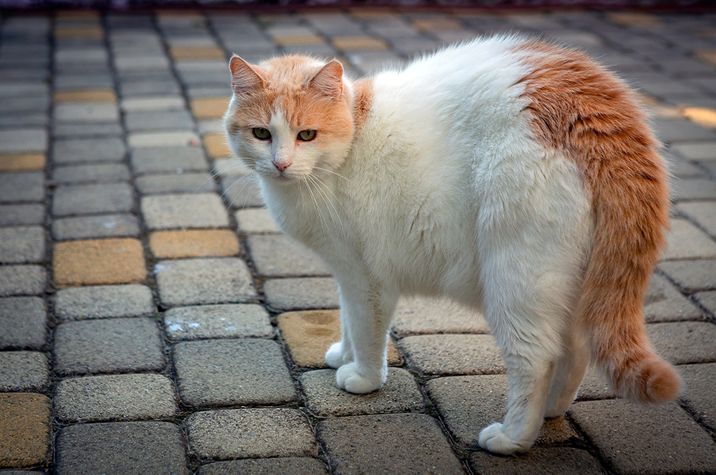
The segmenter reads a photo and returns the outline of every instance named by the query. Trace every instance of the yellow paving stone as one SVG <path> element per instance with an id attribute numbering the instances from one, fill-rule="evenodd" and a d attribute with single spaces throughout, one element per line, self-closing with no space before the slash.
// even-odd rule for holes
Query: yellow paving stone
<path id="1" fill-rule="evenodd" d="M 278 316 L 278 325 L 295 363 L 301 367 L 325 367 L 324 356 L 330 345 L 340 339 L 340 319 L 338 310 L 313 310 L 309 311 L 288 312 Z M 388 359 L 390 365 L 401 365 L 401 359 L 392 341 L 389 344 Z"/>
<path id="2" fill-rule="evenodd" d="M 90 89 L 88 90 L 64 91 L 59 91 L 54 94 L 54 98 L 55 102 L 116 102 L 116 94 L 110 89 Z"/>
<path id="3" fill-rule="evenodd" d="M 274 41 L 281 46 L 295 46 L 316 45 L 323 44 L 322 38 L 316 35 L 274 35 Z"/>
<path id="4" fill-rule="evenodd" d="M 160 231 L 150 234 L 149 245 L 154 256 L 158 258 L 212 257 L 238 255 L 239 249 L 238 239 L 233 231 L 225 230 L 184 230 L 180 231 Z"/>
<path id="5" fill-rule="evenodd" d="M 683 116 L 702 126 L 710 128 L 716 128 L 716 110 L 710 108 L 692 107 L 687 107 L 682 110 Z"/>
<path id="6" fill-rule="evenodd" d="M 0 468 L 18 468 L 44 465 L 47 461 L 49 453 L 50 425 L 50 400 L 42 394 L 26 393 L 0 393 Z"/>
<path id="7" fill-rule="evenodd" d="M 135 239 L 105 239 L 101 240 L 84 240 L 56 243 L 54 247 L 53 263 L 54 281 L 57 286 L 115 284 L 137 282 L 143 281 L 146 276 L 144 257 L 141 243 Z"/>
<path id="8" fill-rule="evenodd" d="M 336 47 L 343 50 L 385 50 L 387 47 L 384 41 L 377 38 L 366 36 L 338 36 L 333 38 L 333 42 Z"/>
<path id="9" fill-rule="evenodd" d="M 192 112 L 197 119 L 215 119 L 223 117 L 228 107 L 229 97 L 208 97 L 204 98 L 200 98 L 192 100 L 191 103 Z"/>
<path id="10" fill-rule="evenodd" d="M 703 61 L 707 62 L 711 64 L 716 65 L 716 50 L 703 50 L 696 52 L 696 56 Z"/>
<path id="11" fill-rule="evenodd" d="M 420 30 L 424 31 L 441 30 L 456 29 L 460 29 L 461 25 L 457 21 L 447 18 L 442 18 L 438 19 L 418 19 L 413 22 L 413 26 Z"/>
<path id="12" fill-rule="evenodd" d="M 0 171 L 15 171 L 36 170 L 40 170 L 44 169 L 46 161 L 45 155 L 41 153 L 16 153 L 12 154 L 0 154 Z"/>
<path id="13" fill-rule="evenodd" d="M 225 134 L 217 133 L 208 133 L 203 136 L 203 142 L 208 156 L 213 159 L 223 159 L 231 156 L 231 152 L 227 144 Z"/>
<path id="14" fill-rule="evenodd" d="M 645 27 L 656 27 L 664 25 L 656 16 L 644 13 L 626 12 L 615 12 L 609 14 L 608 17 L 612 22 L 626 26 Z"/>
<path id="15" fill-rule="evenodd" d="M 197 46 L 195 47 L 175 47 L 171 49 L 171 55 L 173 59 L 177 61 L 188 60 L 225 59 L 224 52 L 219 48 L 215 46 Z"/>
<path id="16" fill-rule="evenodd" d="M 93 26 L 73 26 L 71 27 L 68 26 L 64 27 L 56 27 L 54 31 L 55 38 L 72 39 L 88 38 L 91 39 L 101 39 L 103 36 L 103 31 L 101 27 Z"/>

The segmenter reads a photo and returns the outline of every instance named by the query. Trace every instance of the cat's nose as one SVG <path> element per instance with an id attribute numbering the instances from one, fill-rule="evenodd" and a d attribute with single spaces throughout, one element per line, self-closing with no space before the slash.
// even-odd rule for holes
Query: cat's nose
<path id="1" fill-rule="evenodd" d="M 282 160 L 280 161 L 274 161 L 272 162 L 277 169 L 281 172 L 282 172 L 289 167 L 292 163 L 290 160 Z"/>

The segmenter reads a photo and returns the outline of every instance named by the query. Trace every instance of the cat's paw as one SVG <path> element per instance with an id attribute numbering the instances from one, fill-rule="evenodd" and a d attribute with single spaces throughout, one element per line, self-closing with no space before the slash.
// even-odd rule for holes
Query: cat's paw
<path id="1" fill-rule="evenodd" d="M 340 367 L 336 373 L 336 382 L 339 387 L 350 393 L 359 394 L 363 394 L 372 392 L 381 388 L 386 379 L 382 371 L 376 372 L 367 372 L 359 371 L 356 363 L 349 363 Z"/>
<path id="2" fill-rule="evenodd" d="M 332 368 L 337 369 L 346 364 L 351 362 L 352 358 L 348 352 L 344 350 L 344 346 L 343 342 L 338 342 L 331 345 L 327 351 L 325 355 L 325 361 L 328 366 Z"/>
<path id="3" fill-rule="evenodd" d="M 479 435 L 478 443 L 480 447 L 492 453 L 504 455 L 510 455 L 515 453 L 527 451 L 529 446 L 525 447 L 509 438 L 504 432 L 502 423 L 493 423 L 482 430 Z"/>

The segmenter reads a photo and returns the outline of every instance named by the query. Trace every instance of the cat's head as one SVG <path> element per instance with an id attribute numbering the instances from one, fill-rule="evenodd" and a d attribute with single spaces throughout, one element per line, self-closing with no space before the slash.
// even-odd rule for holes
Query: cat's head
<path id="1" fill-rule="evenodd" d="M 354 122 L 352 113 L 350 84 L 343 77 L 343 68 L 340 62 L 333 60 L 327 63 L 305 56 L 287 56 L 274 58 L 253 66 L 235 54 L 231 59 L 230 66 L 233 95 L 225 119 L 228 140 L 234 152 L 261 176 L 285 183 L 295 182 L 310 174 L 319 175 L 337 170 L 347 156 L 354 135 Z"/>

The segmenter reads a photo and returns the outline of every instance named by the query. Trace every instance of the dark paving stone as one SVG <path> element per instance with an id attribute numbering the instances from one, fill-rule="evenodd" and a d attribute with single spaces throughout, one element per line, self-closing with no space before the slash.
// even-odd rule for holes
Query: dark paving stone
<path id="1" fill-rule="evenodd" d="M 478 452 L 471 455 L 470 464 L 475 473 L 490 475 L 545 475 L 560 473 L 603 474 L 604 472 L 598 460 L 585 450 L 567 447 L 558 448 L 532 448 L 528 454 L 512 457 L 505 457 L 497 456 L 484 452 Z"/>
<path id="2" fill-rule="evenodd" d="M 62 164 L 82 162 L 96 162 L 121 161 L 125 155 L 126 149 L 124 143 L 118 138 L 110 137 L 108 138 L 92 138 L 72 139 L 56 140 L 53 147 L 53 158 L 56 164 Z"/>
<path id="3" fill-rule="evenodd" d="M 22 225 L 43 224 L 45 217 L 45 207 L 40 204 L 18 204 L 16 205 L 0 205 L 0 226 L 15 225 Z"/>
<path id="4" fill-rule="evenodd" d="M 716 394 L 716 364 L 713 363 L 709 364 L 685 365 L 678 368 L 684 380 L 685 386 L 685 391 L 682 397 L 693 411 L 696 415 L 698 420 L 712 430 L 716 430 L 716 400 L 713 395 Z"/>
<path id="5" fill-rule="evenodd" d="M 131 153 L 131 159 L 132 167 L 137 174 L 156 173 L 179 173 L 191 171 L 205 171 L 208 167 L 207 162 L 204 156 L 202 149 L 195 147 L 150 147 L 146 148 L 135 149 Z"/>
<path id="6" fill-rule="evenodd" d="M 189 193 L 201 193 L 212 192 L 216 190 L 216 186 L 211 176 L 207 173 L 181 173 L 183 174 L 160 175 L 147 175 L 138 177 L 135 183 L 138 189 L 141 194 Z"/>
<path id="7" fill-rule="evenodd" d="M 43 267 L 31 265 L 20 265 L 18 266 L 0 266 L 0 297 L 18 295 L 35 295 L 42 294 L 45 290 L 47 279 L 46 271 Z"/>
<path id="8" fill-rule="evenodd" d="M 55 315 L 61 320 L 78 320 L 123 317 L 152 316 L 156 311 L 151 291 L 148 287 L 136 284 L 128 285 L 94 286 L 60 289 L 55 296 Z"/>
<path id="9" fill-rule="evenodd" d="M 127 212 L 132 209 L 134 202 L 132 187 L 127 183 L 109 183 L 106 184 L 68 185 L 58 187 L 55 192 L 52 209 L 53 216 L 64 216 L 82 214 Z"/>
<path id="10" fill-rule="evenodd" d="M 35 202 L 43 201 L 45 192 L 44 185 L 44 177 L 42 173 L 36 172 L 17 172 L 15 173 L 0 173 L 0 203 Z"/>
<path id="11" fill-rule="evenodd" d="M 0 263 L 5 264 L 36 263 L 42 262 L 45 257 L 45 232 L 43 228 L 38 226 L 23 226 L 21 227 L 14 227 L 0 228 Z"/>
<path id="12" fill-rule="evenodd" d="M 56 167 L 53 172 L 53 180 L 59 183 L 75 183 L 98 182 L 119 182 L 129 180 L 130 176 L 128 168 L 125 164 L 117 163 L 107 163 L 103 164 L 98 164 Z"/>
<path id="13" fill-rule="evenodd" d="M 280 457 L 276 458 L 235 460 L 222 462 L 217 462 L 201 466 L 198 471 L 198 475 L 232 475 L 238 473 L 249 475 L 266 475 L 277 474 L 310 475 L 327 474 L 328 472 L 324 464 L 317 459 L 305 457 Z"/>
<path id="14" fill-rule="evenodd" d="M 284 235 L 264 235 L 249 237 L 248 243 L 253 260 L 259 275 L 277 277 L 300 276 L 321 276 L 330 275 L 330 271 L 320 257 L 302 245 Z"/>
<path id="15" fill-rule="evenodd" d="M 49 382 L 49 371 L 47 358 L 44 353 L 24 351 L 2 351 L 0 354 L 0 392 L 9 391 L 43 391 Z"/>
<path id="16" fill-rule="evenodd" d="M 52 234 L 55 239 L 60 240 L 81 239 L 107 237 L 134 237 L 139 236 L 140 232 L 139 221 L 135 216 L 128 214 L 111 214 L 109 215 L 83 216 L 53 219 L 52 225 Z"/>
<path id="17" fill-rule="evenodd" d="M 17 348 L 39 349 L 45 345 L 47 334 L 47 318 L 45 305 L 42 299 L 35 297 L 11 297 L 0 299 L 0 329 L 0 349 Z"/>

